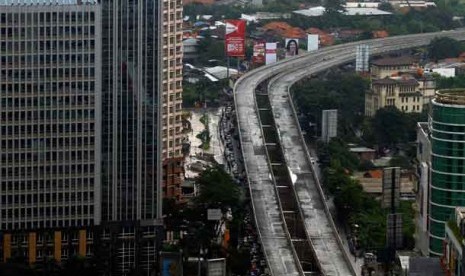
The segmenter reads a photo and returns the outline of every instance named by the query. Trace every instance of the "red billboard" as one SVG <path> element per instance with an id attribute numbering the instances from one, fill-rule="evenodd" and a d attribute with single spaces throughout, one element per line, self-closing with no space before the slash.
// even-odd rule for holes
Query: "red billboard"
<path id="1" fill-rule="evenodd" d="M 266 42 L 264 41 L 254 41 L 253 51 L 253 55 L 252 62 L 255 64 L 264 64 L 265 62 L 265 56 Z"/>
<path id="2" fill-rule="evenodd" d="M 227 56 L 232 57 L 245 57 L 245 34 L 246 22 L 243 20 L 226 20 L 226 31 L 225 40 L 226 52 Z"/>

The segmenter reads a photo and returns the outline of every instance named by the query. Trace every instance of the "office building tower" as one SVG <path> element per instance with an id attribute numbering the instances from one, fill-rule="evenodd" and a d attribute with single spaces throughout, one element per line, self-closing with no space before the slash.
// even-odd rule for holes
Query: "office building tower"
<path id="1" fill-rule="evenodd" d="M 435 98 L 432 100 L 430 118 L 429 122 L 431 134 L 431 158 L 432 162 L 430 195 L 429 200 L 429 247 L 430 255 L 435 256 L 441 256 L 443 251 L 443 243 L 445 236 L 445 225 L 454 215 L 456 206 L 465 206 L 465 113 L 465 89 L 459 89 L 457 90 L 441 90 L 437 92 Z"/>
<path id="2" fill-rule="evenodd" d="M 46 258 L 53 258 L 58 261 L 77 254 L 86 256 L 91 248 L 92 236 L 87 230 L 101 222 L 101 185 L 100 174 L 101 154 L 101 31 L 100 26 L 101 8 L 97 1 L 51 1 L 2 0 L 0 4 L 0 207 L 0 259 L 4 261 L 12 257 L 23 257 L 31 263 L 39 262 Z"/>
<path id="3" fill-rule="evenodd" d="M 159 244 L 162 238 L 162 196 L 180 199 L 180 186 L 182 179 L 181 126 L 182 84 L 182 0 L 103 0 L 102 32 L 103 86 L 102 193 L 102 222 L 97 242 L 101 248 L 111 248 L 113 259 L 107 261 L 114 263 L 112 269 L 113 275 L 124 275 L 136 268 L 146 274 L 153 273 Z"/>
<path id="4" fill-rule="evenodd" d="M 419 122 L 417 125 L 417 153 L 416 158 L 418 162 L 417 165 L 417 172 L 419 176 L 418 182 L 417 203 L 416 227 L 415 240 L 416 247 L 425 256 L 429 255 L 429 235 L 428 231 L 429 205 L 429 198 L 431 182 L 431 135 L 428 122 Z"/>
<path id="5" fill-rule="evenodd" d="M 163 164 L 171 164 L 170 160 L 181 161 L 181 148 L 182 62 L 182 8 L 181 1 L 163 1 L 145 0 L 137 1 L 119 0 L 115 1 L 103 0 L 103 7 L 103 178 L 103 219 L 107 221 L 129 221 L 136 220 L 153 221 L 161 218 L 162 182 L 169 182 L 169 177 L 163 173 Z M 168 189 L 167 196 L 173 196 Z"/>
<path id="6" fill-rule="evenodd" d="M 162 98 L 163 102 L 161 123 L 162 139 L 162 146 L 163 174 L 161 180 L 163 196 L 167 198 L 172 198 L 179 202 L 183 200 L 181 190 L 181 184 L 183 180 L 182 128 L 182 105 L 183 53 L 182 37 L 183 33 L 183 15 L 182 0 L 163 0 L 163 33 L 161 37 L 162 53 Z"/>
<path id="7" fill-rule="evenodd" d="M 338 123 L 337 118 L 337 110 L 323 110 L 322 113 L 322 129 L 321 131 L 322 139 L 325 143 L 329 143 L 329 142 L 333 137 L 337 137 L 337 127 Z"/>

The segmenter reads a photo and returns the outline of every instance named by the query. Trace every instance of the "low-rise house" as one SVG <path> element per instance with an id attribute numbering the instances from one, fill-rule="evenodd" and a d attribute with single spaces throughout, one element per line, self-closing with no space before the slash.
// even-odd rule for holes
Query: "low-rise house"
<path id="1" fill-rule="evenodd" d="M 359 160 L 362 161 L 370 161 L 375 159 L 376 157 L 376 151 L 373 149 L 365 147 L 352 147 L 348 150 L 352 153 L 353 153 L 358 156 Z"/>
<path id="2" fill-rule="evenodd" d="M 417 62 L 414 58 L 407 56 L 400 56 L 398 57 L 387 57 L 379 59 L 373 60 L 371 63 L 371 77 L 374 79 L 381 79 L 393 76 L 398 75 L 399 72 L 404 72 L 412 69 L 417 67 Z"/>
<path id="3" fill-rule="evenodd" d="M 377 196 L 382 196 L 382 181 L 383 169 L 375 169 L 362 172 L 358 172 L 354 173 L 354 177 L 360 184 L 365 192 Z M 414 195 L 414 191 L 415 185 L 414 176 L 412 172 L 407 170 L 402 170 L 401 175 L 400 182 L 401 188 L 400 192 L 401 196 L 411 197 Z"/>

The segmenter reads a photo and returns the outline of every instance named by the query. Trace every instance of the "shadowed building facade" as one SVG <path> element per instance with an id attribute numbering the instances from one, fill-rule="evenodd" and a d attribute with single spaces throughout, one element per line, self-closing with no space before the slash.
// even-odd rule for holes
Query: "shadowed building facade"
<path id="1" fill-rule="evenodd" d="M 0 29 L 1 63 L 0 96 L 1 102 L 0 117 L 0 257 L 3 261 L 16 257 L 24 258 L 31 264 L 49 257 L 60 262 L 77 255 L 97 258 L 105 274 L 126 275 L 132 272 L 150 276 L 155 270 L 159 245 L 162 240 L 162 200 L 164 196 L 180 200 L 180 186 L 182 179 L 181 126 L 182 80 L 182 0 L 55 0 L 33 1 L 0 0 Z"/>

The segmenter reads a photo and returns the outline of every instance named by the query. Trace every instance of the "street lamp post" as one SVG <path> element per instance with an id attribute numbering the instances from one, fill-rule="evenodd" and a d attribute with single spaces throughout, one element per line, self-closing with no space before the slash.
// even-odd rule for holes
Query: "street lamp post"
<path id="1" fill-rule="evenodd" d="M 197 275 L 200 276 L 201 276 L 201 270 L 202 258 L 205 259 L 205 255 L 206 256 L 208 252 L 208 248 L 204 248 L 201 246 L 199 250 L 198 265 L 198 271 Z"/>

